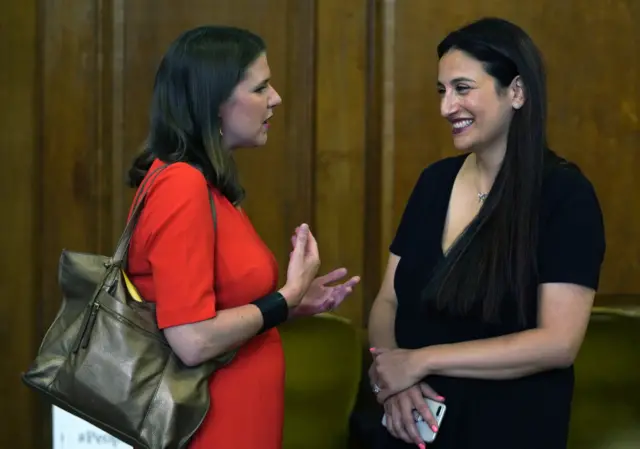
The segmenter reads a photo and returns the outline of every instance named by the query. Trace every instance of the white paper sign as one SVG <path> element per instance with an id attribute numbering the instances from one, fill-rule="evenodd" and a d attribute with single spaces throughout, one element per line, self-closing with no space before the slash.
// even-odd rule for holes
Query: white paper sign
<path id="1" fill-rule="evenodd" d="M 132 447 L 121 442 L 114 437 L 83 420 L 59 408 L 54 406 L 52 412 L 53 444 L 53 449 L 93 449 L 97 448 L 124 449 L 132 449 Z"/>

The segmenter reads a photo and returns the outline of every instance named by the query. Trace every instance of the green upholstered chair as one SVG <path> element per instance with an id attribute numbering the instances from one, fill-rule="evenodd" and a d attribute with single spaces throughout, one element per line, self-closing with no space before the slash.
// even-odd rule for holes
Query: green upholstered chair
<path id="1" fill-rule="evenodd" d="M 332 314 L 322 314 L 313 317 L 303 318 L 287 323 L 279 328 L 283 342 L 286 365 L 284 441 L 282 449 L 344 449 L 348 448 L 349 430 L 349 418 L 355 403 L 361 374 L 362 358 L 361 332 L 346 319 Z"/>
<path id="2" fill-rule="evenodd" d="M 625 449 L 640 448 L 640 309 L 626 309 L 594 308 L 588 331 L 580 353 L 575 364 L 576 377 L 570 434 L 569 449 Z"/>

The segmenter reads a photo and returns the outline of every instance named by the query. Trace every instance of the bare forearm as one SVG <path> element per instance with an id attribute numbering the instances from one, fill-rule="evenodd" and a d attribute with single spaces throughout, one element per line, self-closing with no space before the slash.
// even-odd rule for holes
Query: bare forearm
<path id="1" fill-rule="evenodd" d="M 198 322 L 165 329 L 165 335 L 173 350 L 185 364 L 193 366 L 214 358 L 239 346 L 247 340 L 258 333 L 263 324 L 262 314 L 256 306 L 250 304 L 244 306 L 218 311 L 214 318 Z"/>
<path id="2" fill-rule="evenodd" d="M 263 315 L 258 306 L 251 304 L 218 311 L 215 317 L 211 319 L 166 329 L 165 334 L 173 350 L 186 365 L 197 365 L 221 355 L 241 345 L 260 331 L 264 325 Z M 287 290 L 285 286 L 280 292 L 284 298 L 292 298 L 300 293 Z"/>
<path id="3" fill-rule="evenodd" d="M 196 346 L 200 348 L 198 357 L 200 363 L 218 356 L 241 345 L 259 332 L 263 324 L 263 319 L 260 311 L 256 306 L 249 304 L 249 305 L 218 311 L 217 316 L 208 322 L 198 323 L 196 325 L 201 325 L 201 329 L 196 329 L 200 341 Z"/>
<path id="4" fill-rule="evenodd" d="M 551 369 L 569 366 L 573 361 L 570 349 L 563 347 L 553 335 L 544 329 L 533 329 L 513 334 L 494 338 L 444 345 L 432 346 L 420 349 L 416 355 L 421 370 L 424 375 L 438 375 L 485 379 L 507 379 L 520 377 Z"/>
<path id="5" fill-rule="evenodd" d="M 389 301 L 378 299 L 374 302 L 369 318 L 368 329 L 369 341 L 372 346 L 377 347 L 382 347 L 392 349 L 397 347 L 394 328 L 395 324 L 396 309 L 396 305 Z"/>

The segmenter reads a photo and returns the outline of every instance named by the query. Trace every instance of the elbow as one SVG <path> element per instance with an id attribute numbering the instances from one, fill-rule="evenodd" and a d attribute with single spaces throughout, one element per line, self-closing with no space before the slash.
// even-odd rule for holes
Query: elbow
<path id="1" fill-rule="evenodd" d="M 179 351 L 174 350 L 175 355 L 179 358 L 184 365 L 188 367 L 194 367 L 213 359 L 216 359 L 223 356 L 225 349 L 219 345 L 215 345 L 210 342 L 198 339 L 194 339 L 190 344 L 183 346 L 181 350 Z"/>
<path id="2" fill-rule="evenodd" d="M 563 369 L 571 367 L 573 365 L 575 358 L 573 357 L 569 354 L 562 354 L 564 355 L 559 355 L 555 362 L 554 367 L 554 368 Z"/>
<path id="3" fill-rule="evenodd" d="M 554 367 L 562 369 L 571 367 L 574 363 L 578 353 L 579 348 L 574 345 L 570 344 L 560 345 L 557 349 L 554 359 Z"/>
<path id="4" fill-rule="evenodd" d="M 172 334 L 167 334 L 167 340 L 175 356 L 187 367 L 194 367 L 203 363 L 209 359 L 216 356 L 216 351 L 211 347 L 211 343 L 197 332 L 192 332 L 191 329 L 183 328 L 180 333 Z"/>
<path id="5" fill-rule="evenodd" d="M 178 352 L 174 351 L 175 354 L 185 366 L 190 367 L 194 367 L 200 365 L 204 360 L 199 355 L 196 351 L 190 350 L 192 351 L 186 351 Z"/>
<path id="6" fill-rule="evenodd" d="M 202 355 L 203 351 L 195 341 L 191 344 L 182 346 L 183 347 L 171 347 L 175 355 L 185 366 L 190 367 L 194 367 L 199 365 L 204 362 Z"/>
<path id="7" fill-rule="evenodd" d="M 582 339 L 574 335 L 552 331 L 551 329 L 544 329 L 539 334 L 540 338 L 537 343 L 538 343 L 541 365 L 549 369 L 562 369 L 571 367 L 574 363 L 576 359 L 582 343 Z"/>
<path id="8" fill-rule="evenodd" d="M 218 337 L 221 333 L 220 331 L 212 332 L 211 324 L 216 320 L 209 320 L 201 322 L 169 328 L 165 330 L 165 336 L 174 354 L 185 366 L 194 367 L 210 360 L 219 358 L 229 350 L 227 341 L 223 338 Z"/>

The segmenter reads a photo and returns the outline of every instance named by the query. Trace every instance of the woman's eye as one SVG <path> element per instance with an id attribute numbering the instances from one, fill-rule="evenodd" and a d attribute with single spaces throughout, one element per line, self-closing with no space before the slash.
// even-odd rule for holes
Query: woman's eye
<path id="1" fill-rule="evenodd" d="M 456 91 L 461 94 L 463 94 L 467 93 L 470 89 L 470 87 L 465 85 L 459 85 L 457 86 L 456 87 Z"/>

